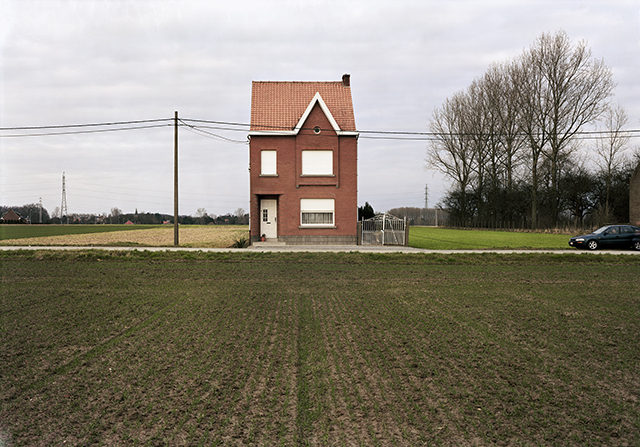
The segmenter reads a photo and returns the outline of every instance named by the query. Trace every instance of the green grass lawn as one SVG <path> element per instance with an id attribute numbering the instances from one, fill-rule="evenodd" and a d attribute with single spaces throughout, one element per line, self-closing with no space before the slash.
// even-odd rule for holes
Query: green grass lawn
<path id="1" fill-rule="evenodd" d="M 52 445 L 364 445 L 368 446 L 461 445 L 560 445 L 565 446 L 638 445 L 640 429 L 640 299 L 640 257 L 605 254 L 497 254 L 261 253 L 246 251 L 234 253 L 119 251 L 41 251 L 0 252 L 0 444 L 13 446 Z"/>
<path id="2" fill-rule="evenodd" d="M 563 249 L 570 249 L 568 242 L 571 236 L 566 235 L 501 231 L 448 229 L 431 227 L 410 227 L 409 236 L 409 246 L 417 248 L 438 250 L 443 249 Z"/>
<path id="3" fill-rule="evenodd" d="M 111 232 L 121 231 L 140 230 L 161 227 L 160 225 L 0 225 L 0 240 L 17 239 L 66 235 Z"/>

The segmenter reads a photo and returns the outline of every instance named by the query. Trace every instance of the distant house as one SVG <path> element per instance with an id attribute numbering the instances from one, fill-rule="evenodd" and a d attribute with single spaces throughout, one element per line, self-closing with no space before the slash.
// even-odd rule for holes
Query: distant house
<path id="1" fill-rule="evenodd" d="M 257 242 L 264 233 L 267 239 L 293 245 L 310 244 L 357 244 L 357 133 L 350 87 L 350 76 L 346 74 L 338 82 L 253 82 L 252 87 L 250 142 L 250 225 L 251 242 Z"/>
<path id="2" fill-rule="evenodd" d="M 131 220 L 127 220 L 129 221 L 125 222 L 125 225 L 134 225 L 134 224 Z"/>
<path id="3" fill-rule="evenodd" d="M 4 214 L 0 220 L 1 223 L 12 223 L 16 224 L 23 223 L 28 223 L 28 220 L 24 217 L 12 210 L 10 210 Z"/>

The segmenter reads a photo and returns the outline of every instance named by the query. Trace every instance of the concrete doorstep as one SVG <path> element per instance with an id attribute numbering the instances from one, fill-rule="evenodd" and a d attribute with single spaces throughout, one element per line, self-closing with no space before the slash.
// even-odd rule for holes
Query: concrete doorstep
<path id="1" fill-rule="evenodd" d="M 282 247 L 286 245 L 286 243 L 284 242 L 280 242 L 276 240 L 266 240 L 263 242 L 261 241 L 253 242 L 251 246 L 250 247 L 260 248 L 269 247 Z"/>

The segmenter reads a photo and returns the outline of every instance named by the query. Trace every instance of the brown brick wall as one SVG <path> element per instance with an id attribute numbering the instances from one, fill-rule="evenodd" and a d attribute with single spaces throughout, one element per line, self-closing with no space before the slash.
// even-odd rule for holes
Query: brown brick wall
<path id="1" fill-rule="evenodd" d="M 355 136 L 338 136 L 333 130 L 328 120 L 317 104 L 297 136 L 252 136 L 250 146 L 250 208 L 252 241 L 258 240 L 260 235 L 260 220 L 259 203 L 261 198 L 274 198 L 278 200 L 278 218 L 277 223 L 279 239 L 284 242 L 300 244 L 304 243 L 315 244 L 341 240 L 356 243 L 357 233 L 357 140 Z M 335 198 L 335 228 L 300 228 L 300 202 L 301 198 Z M 302 177 L 301 155 L 303 150 L 311 149 L 333 150 L 333 177 Z M 277 149 L 277 177 L 260 177 L 261 150 Z M 313 130 L 317 125 L 322 129 L 320 134 L 315 134 Z"/>
<path id="2" fill-rule="evenodd" d="M 632 225 L 636 225 L 640 226 L 640 164 L 638 164 L 631 179 L 630 184 L 629 196 L 630 196 L 629 206 L 630 210 L 630 222 Z"/>

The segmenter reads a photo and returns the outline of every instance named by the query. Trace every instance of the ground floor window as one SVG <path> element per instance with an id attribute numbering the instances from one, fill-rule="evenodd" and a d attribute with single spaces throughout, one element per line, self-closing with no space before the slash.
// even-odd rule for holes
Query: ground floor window
<path id="1" fill-rule="evenodd" d="M 301 226 L 334 226 L 335 199 L 301 199 L 300 203 L 301 207 Z"/>
<path id="2" fill-rule="evenodd" d="M 302 212 L 302 225 L 333 225 L 333 212 Z"/>

